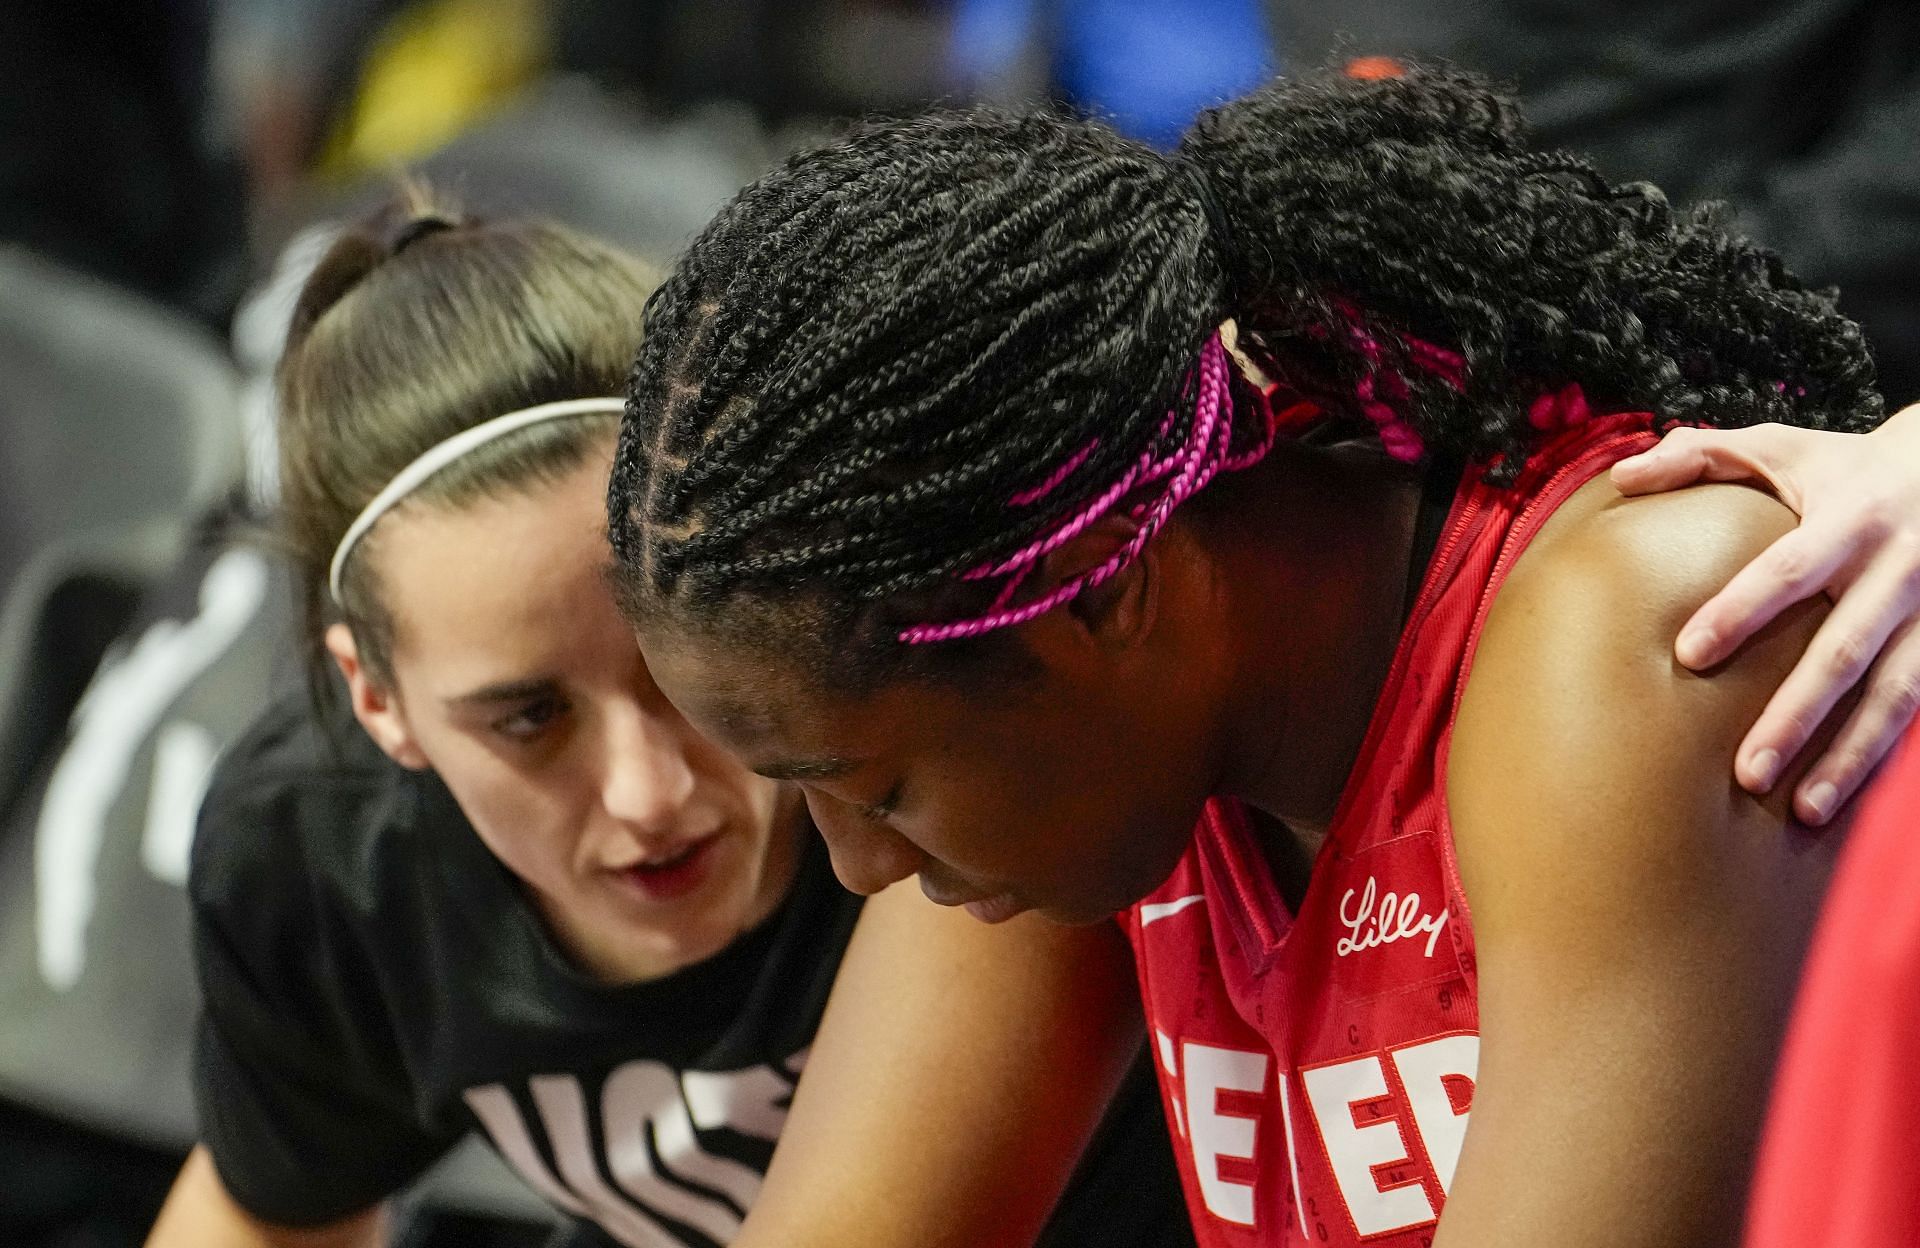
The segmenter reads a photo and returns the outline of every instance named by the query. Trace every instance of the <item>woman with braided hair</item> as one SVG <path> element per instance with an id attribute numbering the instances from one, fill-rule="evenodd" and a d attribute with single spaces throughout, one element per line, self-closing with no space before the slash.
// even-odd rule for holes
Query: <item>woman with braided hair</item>
<path id="1" fill-rule="evenodd" d="M 874 126 L 792 160 L 742 193 L 700 237 L 650 302 L 608 501 L 616 586 L 661 689 L 695 724 L 762 774 L 800 784 L 844 883 L 871 892 L 917 873 L 928 896 L 995 923 L 1030 909 L 1073 923 L 1123 912 L 1193 1221 L 1204 1245 L 1693 1245 L 1732 1242 L 1781 1021 L 1836 842 L 1797 820 L 1782 780 L 1808 779 L 1808 764 L 1742 747 L 1736 786 L 1727 762 L 1825 614 L 1803 601 L 1749 638 L 1720 622 L 1698 675 L 1674 662 L 1674 637 L 1711 591 L 1791 528 L 1789 509 L 1759 490 L 1723 485 L 1623 500 L 1604 478 L 1673 425 L 1778 425 L 1913 498 L 1912 418 L 1853 442 L 1829 432 L 1874 430 L 1882 409 L 1859 330 L 1770 256 L 1641 186 L 1610 187 L 1573 155 L 1531 152 L 1510 102 L 1470 77 L 1426 70 L 1399 79 L 1286 81 L 1204 116 L 1171 161 L 1080 119 L 964 110 Z M 1841 743 L 1794 799 L 1809 823 L 1834 817 L 1851 757 L 1872 754 L 1913 711 L 1902 680 L 1859 701 Z M 1867 541 L 1838 554 L 1885 616 L 1859 660 L 1912 615 L 1910 560 L 1882 561 Z M 1636 468 L 1670 485 L 1701 439 Z M 1817 724 L 1839 691 L 1790 697 Z"/>
<path id="2" fill-rule="evenodd" d="M 1029 923 L 993 933 L 906 888 L 868 902 L 838 887 L 794 789 L 759 778 L 693 731 L 656 690 L 606 584 L 603 505 L 627 367 L 654 272 L 617 249 L 547 222 L 469 218 L 419 189 L 342 232 L 302 289 L 278 375 L 281 527 L 304 597 L 320 698 L 292 690 L 225 752 L 200 813 L 189 883 L 202 1005 L 194 1066 L 202 1136 L 149 1240 L 155 1248 L 341 1248 L 384 1243 L 382 1205 L 469 1132 L 483 1137 L 567 1222 L 553 1244 L 639 1248 L 961 1248 L 1164 1248 L 1190 1242 L 1120 933 Z M 795 1093 L 810 1052 L 847 1051 L 853 1037 L 858 1083 Z M 936 1135 L 923 1120 L 974 1106 Z"/>

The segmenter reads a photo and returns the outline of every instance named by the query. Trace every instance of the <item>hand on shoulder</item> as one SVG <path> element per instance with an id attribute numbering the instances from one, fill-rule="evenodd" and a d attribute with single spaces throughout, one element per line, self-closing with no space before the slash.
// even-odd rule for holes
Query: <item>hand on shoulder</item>
<path id="1" fill-rule="evenodd" d="M 1676 489 L 1698 481 L 1762 480 L 1804 521 L 1769 544 L 1694 613 L 1674 644 L 1681 661 L 1698 670 L 1718 664 L 1790 603 L 1825 594 L 1837 606 L 1740 744 L 1736 771 L 1741 783 L 1756 794 L 1769 791 L 1842 696 L 1859 687 L 1864 695 L 1795 789 L 1796 812 L 1808 823 L 1822 825 L 1861 785 L 1920 710 L 1920 403 L 1903 409 L 1866 436 L 1771 425 L 1732 430 L 1677 429 L 1652 450 L 1614 466 L 1613 481 L 1627 495 Z"/>

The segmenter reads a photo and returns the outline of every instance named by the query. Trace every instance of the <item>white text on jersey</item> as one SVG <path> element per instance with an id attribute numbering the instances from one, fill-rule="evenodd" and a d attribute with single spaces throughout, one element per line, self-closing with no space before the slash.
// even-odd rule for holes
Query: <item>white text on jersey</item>
<path id="1" fill-rule="evenodd" d="M 1444 903 L 1436 913 L 1427 916 L 1421 913 L 1422 896 L 1416 891 L 1400 895 L 1390 891 L 1376 901 L 1378 885 L 1374 877 L 1369 876 L 1355 903 L 1355 890 L 1348 889 L 1340 902 L 1340 919 L 1350 932 L 1336 943 L 1336 954 L 1342 957 L 1426 934 L 1425 956 L 1432 958 L 1437 941 L 1450 915 Z"/>
<path id="2" fill-rule="evenodd" d="M 1297 1204 L 1302 1160 L 1297 1150 L 1300 1140 L 1317 1140 L 1356 1236 L 1366 1238 L 1434 1224 L 1453 1178 L 1468 1122 L 1479 1049 L 1478 1035 L 1458 1032 L 1383 1051 L 1273 1074 L 1271 1054 L 1188 1041 L 1181 1043 L 1156 1030 L 1156 1048 L 1170 1088 L 1175 1134 L 1186 1139 L 1202 1199 L 1210 1215 L 1240 1226 L 1257 1227 L 1262 1194 L 1256 1191 L 1255 1175 L 1277 1172 L 1257 1164 L 1262 1150 L 1285 1146 Z M 1292 1080 L 1303 1090 L 1312 1136 L 1292 1130 Z M 1262 1139 L 1263 1127 L 1284 1139 Z M 1223 1103 L 1223 1096 L 1238 1097 L 1238 1104 Z"/>

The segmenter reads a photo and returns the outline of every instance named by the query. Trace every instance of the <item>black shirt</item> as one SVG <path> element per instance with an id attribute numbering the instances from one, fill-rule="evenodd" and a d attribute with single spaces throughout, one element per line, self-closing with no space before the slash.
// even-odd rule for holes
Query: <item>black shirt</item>
<path id="1" fill-rule="evenodd" d="M 475 1128 L 549 1201 L 631 1245 L 709 1245 L 730 1240 L 756 1194 L 861 902 L 836 884 L 818 838 L 810 838 L 791 893 L 773 917 L 711 959 L 654 982 L 607 987 L 577 970 L 555 944 L 513 876 L 486 849 L 438 778 L 388 761 L 342 709 L 324 733 L 302 700 L 287 700 L 263 718 L 222 761 L 202 811 L 189 884 L 204 1005 L 195 1059 L 203 1136 L 230 1191 L 256 1217 L 292 1225 L 326 1222 L 378 1203 Z M 1143 1065 L 1122 1094 L 1048 1231 L 1050 1245 L 1191 1243 L 1157 1100 Z"/>

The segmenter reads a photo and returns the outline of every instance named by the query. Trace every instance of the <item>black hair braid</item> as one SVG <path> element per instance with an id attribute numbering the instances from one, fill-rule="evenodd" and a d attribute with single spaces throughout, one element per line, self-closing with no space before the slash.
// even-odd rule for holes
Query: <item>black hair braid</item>
<path id="1" fill-rule="evenodd" d="M 863 583 L 863 601 L 928 586 L 959 569 L 984 527 L 1004 523 L 1006 498 L 1036 483 L 1088 441 L 1087 406 L 1118 370 L 1136 378 L 1128 402 L 1108 406 L 1115 420 L 1075 475 L 1089 483 L 1115 475 L 1155 438 L 1171 392 L 1222 311 L 1218 259 L 1205 259 L 1206 232 L 1197 202 L 1168 163 L 1147 149 L 1057 115 L 1013 116 L 982 111 L 865 130 L 842 145 L 798 157 L 742 197 L 697 240 L 684 265 L 651 305 L 614 487 L 615 512 L 673 540 L 639 542 L 635 523 L 610 525 L 622 562 L 676 580 L 685 570 L 723 566 L 754 581 Z M 1009 540 L 1030 538 L 1072 505 L 1071 481 L 1012 522 Z M 767 541 L 775 530 L 798 540 Z"/>
<path id="2" fill-rule="evenodd" d="M 1854 431 L 1872 426 L 1882 410 L 1859 328 L 1836 312 L 1832 292 L 1811 290 L 1764 249 L 1719 229 L 1710 210 L 1678 214 L 1651 185 L 1610 186 L 1586 163 L 1568 153 L 1528 151 L 1521 120 L 1509 100 L 1470 75 L 1426 69 L 1402 79 L 1362 82 L 1336 76 L 1275 86 L 1203 116 L 1179 151 L 1202 170 L 1231 225 L 1241 327 L 1286 381 L 1337 410 L 1367 366 L 1356 352 L 1335 350 L 1354 307 L 1384 346 L 1405 332 L 1461 352 L 1467 368 L 1460 388 L 1419 367 L 1399 370 L 1413 395 L 1406 415 L 1428 446 L 1470 457 L 1503 457 L 1495 478 L 1517 466 L 1533 433 L 1525 410 L 1540 392 L 1577 380 L 1602 408 L 1652 410 L 1667 421 L 1732 426 L 1772 421 Z"/>
<path id="3" fill-rule="evenodd" d="M 1429 448 L 1510 469 L 1534 435 L 1526 410 L 1542 392 L 1578 381 L 1601 410 L 1649 409 L 1670 421 L 1866 429 L 1881 413 L 1861 332 L 1766 251 L 1722 231 L 1709 213 L 1678 213 L 1649 185 L 1611 186 L 1576 156 L 1531 150 L 1513 101 L 1468 75 L 1422 69 L 1397 80 L 1361 81 L 1330 75 L 1280 83 L 1202 116 L 1172 161 L 1097 124 L 1049 112 L 950 111 L 871 127 L 793 159 L 740 194 L 703 233 L 649 304 L 608 504 L 623 597 L 710 605 L 737 593 L 809 593 L 843 624 L 871 605 L 941 589 L 963 570 L 1014 552 L 1081 507 L 1143 454 L 1185 441 L 1194 416 L 1176 403 L 1205 338 L 1230 314 L 1246 347 L 1290 390 L 1340 416 L 1359 417 L 1354 388 L 1374 369 L 1392 369 L 1405 384 L 1405 418 Z M 1460 353 L 1465 368 L 1452 380 L 1418 364 L 1412 339 Z M 1008 505 L 1077 456 L 1077 467 L 1031 506 Z"/>

